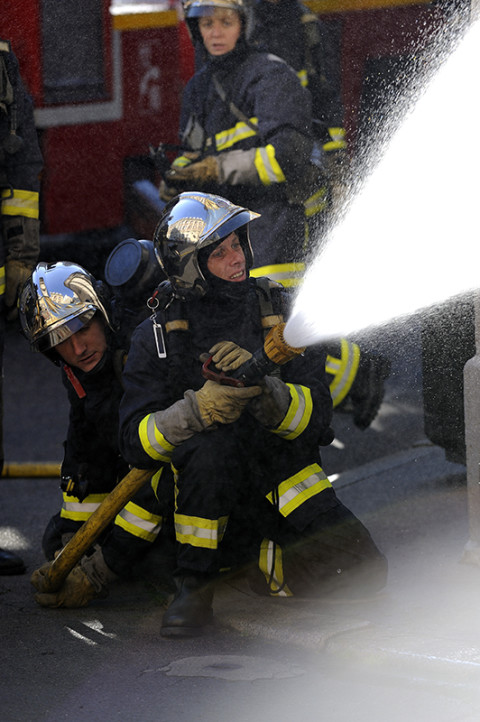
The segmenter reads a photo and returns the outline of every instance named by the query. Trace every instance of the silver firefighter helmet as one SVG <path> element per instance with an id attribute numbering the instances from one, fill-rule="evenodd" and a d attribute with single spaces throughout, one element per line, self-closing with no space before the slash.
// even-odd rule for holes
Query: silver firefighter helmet
<path id="1" fill-rule="evenodd" d="M 240 16 L 244 24 L 244 29 L 245 37 L 249 35 L 248 29 L 252 23 L 252 14 L 250 4 L 247 0 L 183 0 L 183 10 L 188 30 L 193 41 L 203 42 L 201 36 L 198 30 L 198 18 L 214 14 L 216 9 L 223 9 L 236 11 Z"/>
<path id="2" fill-rule="evenodd" d="M 193 295 L 202 296 L 208 289 L 208 282 L 201 268 L 199 257 L 201 250 L 219 242 L 235 231 L 238 236 L 245 255 L 247 271 L 253 266 L 253 255 L 248 232 L 248 224 L 260 215 L 216 195 L 193 191 L 182 193 L 171 201 L 165 208 L 154 233 L 154 245 L 156 255 L 161 267 L 171 283 L 176 296 L 185 299 Z"/>
<path id="3" fill-rule="evenodd" d="M 87 324 L 97 312 L 101 313 L 107 325 L 111 325 L 108 314 L 96 290 L 96 282 L 92 275 L 82 267 L 71 262 L 43 263 L 37 265 L 31 276 L 24 285 L 19 300 L 19 316 L 22 329 L 33 350 L 44 353 L 52 351 L 58 344 L 67 339 Z"/>

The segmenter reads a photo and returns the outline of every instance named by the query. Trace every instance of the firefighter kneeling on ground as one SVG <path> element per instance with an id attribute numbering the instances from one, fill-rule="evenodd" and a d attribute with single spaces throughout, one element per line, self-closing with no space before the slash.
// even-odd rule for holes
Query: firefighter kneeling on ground
<path id="1" fill-rule="evenodd" d="M 121 478 L 128 472 L 128 466 L 120 455 L 118 443 L 118 409 L 123 390 L 121 380 L 122 369 L 132 325 L 136 325 L 135 306 L 117 309 L 116 298 L 104 284 L 98 282 L 81 266 L 68 262 L 39 263 L 23 288 L 19 304 L 19 316 L 23 331 L 33 351 L 41 352 L 60 367 L 70 406 L 68 428 L 61 471 L 62 507 L 48 522 L 42 540 L 43 553 L 51 561 L 95 511 Z M 159 502 L 150 486 L 146 484 L 123 509 L 100 539 L 101 545 L 89 551 L 70 575 L 68 582 L 59 594 L 37 594 L 36 599 L 43 607 L 79 607 L 96 597 L 105 596 L 109 585 L 119 577 L 125 577 L 161 533 L 162 521 Z M 132 283 L 137 289 L 143 285 L 136 276 Z M 158 283 L 161 274 L 158 268 L 153 287 Z M 131 241 L 139 246 L 150 242 Z M 151 273 L 146 273 L 147 278 L 153 283 Z"/>
<path id="2" fill-rule="evenodd" d="M 124 395 L 120 408 L 120 445 L 124 459 L 138 468 L 151 468 L 158 486 L 175 486 L 176 593 L 162 620 L 162 636 L 186 636 L 198 633 L 212 618 L 213 589 L 222 569 L 247 566 L 251 587 L 259 593 L 277 596 L 354 595 L 378 591 L 386 582 L 386 562 L 365 527 L 338 499 L 321 465 L 319 444 L 331 442 L 332 402 L 324 373 L 325 359 L 323 349 L 312 347 L 250 386 L 233 387 L 202 376 L 202 362 L 209 353 L 219 372 L 234 372 L 265 344 L 265 333 L 289 310 L 286 289 L 268 279 L 252 279 L 247 275 L 253 261 L 247 226 L 259 215 L 215 195 L 186 191 L 166 206 L 153 237 L 157 256 L 173 290 L 169 302 L 134 331 L 124 374 Z"/>

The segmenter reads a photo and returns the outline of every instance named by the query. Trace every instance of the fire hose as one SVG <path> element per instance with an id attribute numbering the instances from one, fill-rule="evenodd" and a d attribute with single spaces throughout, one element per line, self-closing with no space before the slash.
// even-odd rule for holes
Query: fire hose
<path id="1" fill-rule="evenodd" d="M 46 575 L 38 582 L 36 587 L 39 592 L 55 592 L 60 589 L 67 575 L 117 514 L 133 496 L 152 476 L 152 470 L 142 470 L 134 468 L 124 477 L 71 539 L 52 563 Z M 230 374 L 214 372 L 210 367 L 211 357 L 203 364 L 203 374 L 205 378 L 213 380 L 218 383 L 240 387 L 255 384 L 276 367 L 286 363 L 302 353 L 306 349 L 292 347 L 284 340 L 283 332 L 286 324 L 280 323 L 273 327 L 268 333 L 263 347 L 257 350 L 250 359 Z"/>
<path id="2" fill-rule="evenodd" d="M 285 340 L 284 336 L 285 322 L 274 325 L 267 335 L 263 346 L 254 353 L 251 358 L 234 371 L 227 373 L 222 372 L 218 373 L 211 370 L 210 365 L 212 361 L 211 355 L 203 365 L 202 370 L 204 377 L 222 384 L 237 387 L 242 387 L 256 384 L 266 375 L 277 367 L 286 363 L 305 351 L 305 347 L 297 348 L 290 346 Z"/>
<path id="3" fill-rule="evenodd" d="M 152 476 L 152 470 L 142 470 L 134 468 L 128 473 L 110 493 L 65 546 L 52 563 L 44 577 L 37 583 L 36 587 L 39 592 L 52 593 L 58 591 L 69 573 L 101 533 L 115 517 L 118 513 L 133 496 Z"/>

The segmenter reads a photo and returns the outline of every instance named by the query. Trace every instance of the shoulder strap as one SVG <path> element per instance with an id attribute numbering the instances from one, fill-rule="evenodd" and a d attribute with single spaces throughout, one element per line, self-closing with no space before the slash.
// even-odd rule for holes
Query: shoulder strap
<path id="1" fill-rule="evenodd" d="M 227 105 L 229 109 L 235 117 L 243 122 L 251 129 L 256 133 L 258 133 L 258 126 L 249 119 L 232 101 L 228 99 L 224 88 L 223 87 L 215 74 L 212 75 L 212 76 L 215 89 L 218 95 L 223 102 Z"/>
<path id="2" fill-rule="evenodd" d="M 255 279 L 257 295 L 259 300 L 262 326 L 265 336 L 267 335 L 270 329 L 280 323 L 284 320 L 283 314 L 275 312 L 271 291 L 274 288 L 281 288 L 281 285 L 267 277 L 260 277 Z"/>

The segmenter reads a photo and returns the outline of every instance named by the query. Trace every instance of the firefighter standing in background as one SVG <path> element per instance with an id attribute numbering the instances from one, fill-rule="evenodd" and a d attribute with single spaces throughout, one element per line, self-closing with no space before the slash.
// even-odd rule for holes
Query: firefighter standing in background
<path id="1" fill-rule="evenodd" d="M 343 209 L 348 198 L 349 164 L 344 124 L 344 112 L 341 94 L 340 39 L 334 26 L 320 20 L 311 10 L 298 0 L 251 0 L 253 16 L 249 38 L 253 45 L 283 58 L 296 72 L 303 86 L 307 88 L 312 98 L 313 132 L 322 170 L 322 184 L 304 201 L 309 239 L 308 248 L 315 253 L 321 246 L 329 227 Z M 383 355 L 369 351 L 347 338 L 329 345 L 326 370 L 331 380 L 330 386 L 335 409 L 352 413 L 355 424 L 362 429 L 367 428 L 376 416 L 384 395 L 384 381 L 390 371 L 390 363 Z"/>
<path id="2" fill-rule="evenodd" d="M 125 459 L 138 468 L 151 468 L 158 488 L 175 485 L 174 523 L 177 545 L 176 594 L 162 621 L 162 636 L 186 636 L 198 633 L 212 618 L 213 587 L 221 569 L 258 561 L 251 569 L 251 585 L 257 592 L 278 596 L 352 593 L 378 590 L 385 583 L 386 563 L 364 526 L 341 504 L 321 466 L 319 444 L 331 443 L 331 399 L 325 375 L 319 371 L 326 363 L 321 348 L 310 348 L 252 386 L 237 388 L 202 378 L 202 360 L 211 353 L 218 370 L 228 372 L 237 368 L 265 343 L 265 332 L 281 321 L 288 294 L 278 283 L 248 277 L 253 258 L 247 227 L 257 214 L 215 195 L 195 191 L 183 193 L 167 205 L 153 236 L 159 261 L 172 286 L 172 296 L 166 306 L 135 329 L 124 373 L 124 394 L 120 409 L 120 445 Z"/>
<path id="3" fill-rule="evenodd" d="M 346 179 L 346 168 L 348 164 L 346 136 L 343 124 L 344 111 L 341 95 L 341 83 L 339 41 L 335 27 L 319 20 L 317 16 L 298 0 L 251 0 L 253 16 L 250 32 L 250 42 L 257 47 L 283 58 L 295 71 L 302 85 L 308 89 L 312 99 L 313 131 L 324 173 L 325 186 L 317 189 L 305 202 L 305 211 L 309 227 L 309 234 L 313 243 L 321 239 L 332 203 L 339 208 L 341 202 L 346 200 L 343 190 Z"/>
<path id="4" fill-rule="evenodd" d="M 43 164 L 35 126 L 32 101 L 24 86 L 20 75 L 18 63 L 8 41 L 0 39 L 0 224 L 0 367 L 2 371 L 0 381 L 0 470 L 4 463 L 3 440 L 3 356 L 6 320 L 13 320 L 16 315 L 16 306 L 19 290 L 35 265 L 39 252 L 39 196 L 40 182 L 39 177 Z M 18 556 L 0 548 L 0 574 L 17 574 L 26 571 L 23 562 Z"/>
<path id="5" fill-rule="evenodd" d="M 186 86 L 183 94 L 179 133 L 181 142 L 189 151 L 175 160 L 159 192 L 165 201 L 172 197 L 180 190 L 195 188 L 228 196 L 232 201 L 261 213 L 257 228 L 252 228 L 252 242 L 257 268 L 271 277 L 289 284 L 294 283 L 297 276 L 297 263 L 303 259 L 305 238 L 304 189 L 314 169 L 310 161 L 313 147 L 311 104 L 309 93 L 301 85 L 293 70 L 281 59 L 255 49 L 247 42 L 248 9 L 244 0 L 187 0 L 184 5 L 186 20 L 193 42 L 204 47 L 205 61 Z"/>

